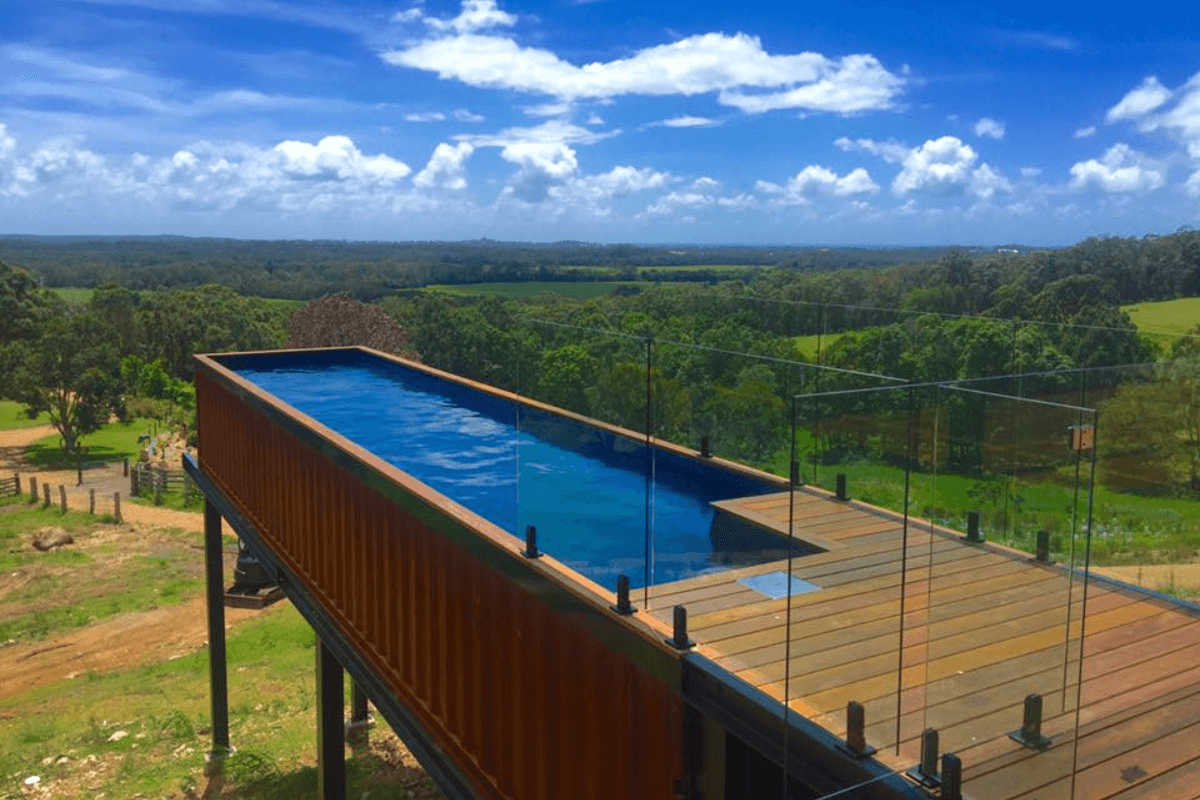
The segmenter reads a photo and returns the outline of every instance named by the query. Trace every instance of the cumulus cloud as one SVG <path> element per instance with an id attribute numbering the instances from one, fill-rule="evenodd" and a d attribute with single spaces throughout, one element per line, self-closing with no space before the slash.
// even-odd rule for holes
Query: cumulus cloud
<path id="1" fill-rule="evenodd" d="M 381 54 L 388 64 L 432 72 L 477 87 L 508 89 L 547 95 L 564 102 L 588 98 L 607 99 L 625 95 L 661 96 L 718 93 L 718 101 L 750 113 L 786 108 L 845 113 L 891 108 L 907 80 L 889 71 L 873 56 L 865 53 L 833 58 L 811 52 L 788 55 L 767 54 L 758 38 L 743 34 L 707 33 L 648 48 L 625 58 L 576 66 L 546 49 L 520 46 L 512 37 L 477 32 L 489 28 L 512 25 L 516 20 L 488 0 L 466 0 L 459 16 L 447 21 L 427 17 L 418 8 L 404 13 L 404 20 L 422 20 L 434 33 Z"/>
<path id="2" fill-rule="evenodd" d="M 865 194 L 877 194 L 880 189 L 864 168 L 857 168 L 840 177 L 833 171 L 820 165 L 809 165 L 794 176 L 784 186 L 765 181 L 758 181 L 755 186 L 758 191 L 773 195 L 773 205 L 802 205 L 810 202 L 809 197 L 813 194 L 824 194 L 839 198 Z"/>
<path id="3" fill-rule="evenodd" d="M 1073 189 L 1097 188 L 1109 193 L 1124 193 L 1145 192 L 1160 188 L 1166 180 L 1163 172 L 1142 154 L 1135 151 L 1126 144 L 1118 143 L 1107 150 L 1101 158 L 1076 163 L 1070 170 L 1072 178 L 1070 185 Z"/>
<path id="4" fill-rule="evenodd" d="M 1171 98 L 1171 92 L 1159 82 L 1155 76 L 1149 76 L 1139 86 L 1128 93 L 1114 106 L 1107 112 L 1106 119 L 1109 123 L 1121 120 L 1136 119 L 1160 107 Z"/>
<path id="5" fill-rule="evenodd" d="M 1076 129 L 1073 135 L 1074 138 L 1079 139 L 1088 138 L 1092 136 L 1097 132 L 1097 128 L 1094 126 L 1087 126 Z"/>
<path id="6" fill-rule="evenodd" d="M 7 159 L 16 151 L 16 139 L 9 134 L 7 127 L 4 123 L 0 123 L 0 162 Z"/>
<path id="7" fill-rule="evenodd" d="M 1200 198 L 1200 170 L 1195 171 L 1185 184 L 1185 188 L 1190 196 Z"/>
<path id="8" fill-rule="evenodd" d="M 978 152 L 955 136 L 943 136 L 937 139 L 932 139 L 915 148 L 895 141 L 879 142 L 867 139 L 851 140 L 844 137 L 835 141 L 835 145 L 847 152 L 861 151 L 871 153 L 890 163 L 900 163 L 901 169 L 892 182 L 892 192 L 898 196 L 919 193 L 950 195 L 966 191 L 985 201 L 989 200 L 998 192 L 1011 192 L 1012 184 L 987 163 L 977 165 Z"/>
<path id="9" fill-rule="evenodd" d="M 983 117 L 974 125 L 974 132 L 977 137 L 982 138 L 986 137 L 998 140 L 1003 139 L 1006 131 L 1004 124 L 987 117 Z"/>
<path id="10" fill-rule="evenodd" d="M 722 183 L 706 175 L 692 181 L 688 186 L 661 196 L 647 207 L 645 214 L 651 216 L 670 216 L 681 210 L 685 213 L 711 207 L 730 209 L 740 209 L 750 207 L 756 204 L 756 200 L 750 195 L 744 193 L 728 196 L 720 194 Z"/>
<path id="11" fill-rule="evenodd" d="M 422 21 L 433 30 L 466 34 L 497 27 L 510 27 L 516 24 L 517 19 L 514 15 L 501 11 L 494 0 L 463 0 L 460 14 L 456 17 L 446 20 L 426 16 L 418 6 L 395 15 L 393 19 L 399 22 Z"/>
<path id="12" fill-rule="evenodd" d="M 904 160 L 910 153 L 912 149 L 908 145 L 892 140 L 881 142 L 868 139 L 862 139 L 852 140 L 846 137 L 842 137 L 834 141 L 835 146 L 846 152 L 866 152 L 881 158 L 888 163 L 898 163 Z"/>
<path id="13" fill-rule="evenodd" d="M 287 140 L 267 149 L 246 144 L 197 143 L 162 158 L 136 154 L 126 160 L 107 158 L 70 139 L 48 141 L 27 154 L 13 156 L 0 194 L 22 196 L 40 195 L 46 198 L 89 197 L 106 202 L 119 197 L 139 199 L 152 206 L 207 210 L 344 211 L 355 206 L 376 209 L 404 194 L 399 184 L 411 171 L 406 164 L 389 156 L 363 154 L 346 136 L 328 136 L 315 143 Z"/>
<path id="14" fill-rule="evenodd" d="M 553 201 L 584 208 L 596 215 L 607 215 L 611 210 L 611 204 L 614 199 L 665 186 L 671 179 L 670 174 L 652 169 L 620 165 L 607 172 L 588 176 L 574 176 L 560 184 L 550 187 L 548 194 Z"/>
<path id="15" fill-rule="evenodd" d="M 556 102 L 524 106 L 521 107 L 522 111 L 531 116 L 540 117 L 552 117 L 563 116 L 571 113 L 574 107 L 572 103 L 568 102 Z"/>
<path id="16" fill-rule="evenodd" d="M 503 159 L 519 166 L 519 170 L 505 191 L 520 200 L 530 203 L 541 202 L 547 198 L 550 187 L 572 176 L 579 167 L 576 151 L 562 142 L 545 142 L 527 141 L 514 143 L 503 147 L 500 154 Z"/>
<path id="17" fill-rule="evenodd" d="M 475 149 L 471 144 L 463 142 L 456 145 L 444 143 L 438 144 L 425 168 L 413 177 L 413 186 L 422 189 L 440 188 L 456 191 L 464 190 L 467 186 L 464 165 Z"/>

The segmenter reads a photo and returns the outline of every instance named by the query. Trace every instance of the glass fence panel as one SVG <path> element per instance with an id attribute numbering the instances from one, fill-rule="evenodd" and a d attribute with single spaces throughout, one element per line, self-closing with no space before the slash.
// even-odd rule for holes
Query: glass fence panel
<path id="1" fill-rule="evenodd" d="M 768 647 L 759 647 L 748 667 L 786 695 L 789 710 L 822 724 L 856 749 L 874 748 L 895 758 L 902 744 L 897 735 L 903 675 L 901 658 L 906 620 L 906 574 L 921 551 L 914 547 L 907 522 L 908 474 L 914 451 L 914 392 L 908 385 L 795 396 L 792 436 L 797 477 L 828 473 L 831 490 L 811 483 L 796 486 L 788 499 L 789 559 L 774 581 L 787 591 L 787 603 L 781 610 L 787 638 L 773 636 Z"/>
<path id="2" fill-rule="evenodd" d="M 646 436 L 647 342 L 643 337 L 549 320 L 524 318 L 514 327 L 512 341 L 521 354 L 518 391 L 524 401 L 517 405 L 517 468 L 519 509 L 516 534 L 527 540 L 527 553 L 544 552 L 610 592 L 617 592 L 619 576 L 625 576 L 636 595 L 648 585 L 647 551 L 650 459 Z M 529 545 L 531 534 L 536 543 L 536 552 Z"/>
<path id="3" fill-rule="evenodd" d="M 922 509 L 930 570 L 925 586 L 924 626 L 906 628 L 905 672 L 912 677 L 913 690 L 906 698 L 902 738 L 919 742 L 935 730 L 940 749 L 961 757 L 967 776 L 964 792 L 972 797 L 1007 797 L 1013 786 L 1042 798 L 1070 798 L 1077 684 L 1084 603 L 1083 567 L 1086 563 L 1091 454 L 1096 438 L 1092 411 L 1040 398 L 982 390 L 972 383 L 970 388 L 943 384 L 932 394 L 937 438 L 931 452 L 931 502 Z M 1026 378 L 1008 386 L 1032 394 L 1056 388 L 1055 383 Z"/>

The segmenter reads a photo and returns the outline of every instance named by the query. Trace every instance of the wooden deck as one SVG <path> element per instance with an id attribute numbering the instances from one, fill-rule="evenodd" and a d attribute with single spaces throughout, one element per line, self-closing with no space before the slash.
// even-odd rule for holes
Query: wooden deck
<path id="1" fill-rule="evenodd" d="M 651 612 L 669 624 L 673 605 L 687 606 L 690 634 L 719 665 L 842 736 L 847 701 L 856 700 L 866 707 L 868 741 L 880 749 L 879 759 L 899 770 L 917 763 L 921 730 L 937 728 L 943 752 L 957 752 L 964 767 L 964 794 L 976 800 L 1131 800 L 1135 798 L 1200 799 L 1200 614 L 1172 602 L 1093 579 L 1084 584 L 1083 576 L 1000 547 L 969 543 L 952 533 L 910 518 L 905 553 L 903 521 L 894 514 L 854 502 L 838 502 L 818 490 L 804 489 L 714 504 L 723 512 L 786 535 L 790 515 L 795 535 L 826 551 L 793 559 L 792 575 L 821 589 L 776 600 L 739 582 L 743 578 L 788 570 L 785 560 L 653 587 Z M 1052 747 L 1040 752 L 1022 747 L 1006 735 L 1021 726 L 1024 698 L 1038 692 L 1044 703 L 1043 733 L 1053 738 Z"/>

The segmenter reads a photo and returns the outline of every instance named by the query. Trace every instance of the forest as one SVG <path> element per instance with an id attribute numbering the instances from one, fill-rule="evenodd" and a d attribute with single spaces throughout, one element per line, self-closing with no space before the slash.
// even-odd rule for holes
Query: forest
<path id="1" fill-rule="evenodd" d="M 1090 451 L 1067 444 L 1085 428 L 1096 438 L 1098 503 L 1127 530 L 1145 526 L 1123 509 L 1153 498 L 1160 509 L 1184 502 L 1171 520 L 1200 546 L 1200 519 L 1190 510 L 1200 483 L 1200 354 L 1191 336 L 1154 337 L 1138 331 L 1121 304 L 1200 295 L 1200 233 L 1188 229 L 1165 237 L 1091 239 L 1060 251 L 837 251 L 824 262 L 809 250 L 601 247 L 572 243 L 550 245 L 249 242 L 177 239 L 0 239 L 0 398 L 16 399 L 32 412 L 47 411 L 62 424 L 64 448 L 86 447 L 86 437 L 107 419 L 136 409 L 186 424 L 191 420 L 190 355 L 197 352 L 359 342 L 402 351 L 440 368 L 696 449 L 704 441 L 717 455 L 824 485 L 838 472 L 850 472 L 862 496 L 894 507 L 896 487 L 913 478 L 918 513 L 955 520 L 972 507 L 1019 546 L 1039 527 L 1059 531 L 1078 507 L 1079 470 L 1091 475 Z M 547 292 L 533 297 L 466 296 L 419 290 L 427 282 L 627 280 L 668 268 L 672 280 L 655 280 L 583 301 Z M 295 307 L 267 297 L 318 298 L 338 294 L 340 306 L 293 317 Z M 69 303 L 49 289 L 61 285 L 94 287 L 87 302 Z M 942 475 L 939 490 L 919 488 L 933 475 Z M 334 321 L 360 319 L 336 336 Z"/>

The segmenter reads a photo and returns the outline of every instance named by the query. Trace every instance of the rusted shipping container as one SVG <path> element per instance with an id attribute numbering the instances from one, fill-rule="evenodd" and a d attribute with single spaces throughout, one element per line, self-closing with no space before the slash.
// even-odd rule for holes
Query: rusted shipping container
<path id="1" fill-rule="evenodd" d="M 212 357 L 199 357 L 196 378 L 201 467 L 319 602 L 394 694 L 414 712 L 428 733 L 468 776 L 480 796 L 526 800 L 573 798 L 675 798 L 684 772 L 683 704 L 680 698 L 680 654 L 662 641 L 670 633 L 648 615 L 624 618 L 609 611 L 614 596 L 549 558 L 525 559 L 521 541 L 243 379 Z"/>

